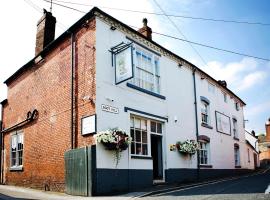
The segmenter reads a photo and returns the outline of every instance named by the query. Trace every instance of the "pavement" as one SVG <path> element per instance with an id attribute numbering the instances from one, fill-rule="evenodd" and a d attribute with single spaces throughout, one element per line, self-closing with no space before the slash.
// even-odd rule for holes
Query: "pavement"
<path id="1" fill-rule="evenodd" d="M 24 199 L 41 200 L 87 200 L 101 200 L 105 199 L 112 200 L 132 200 L 136 199 L 151 200 L 168 200 L 173 198 L 189 200 L 203 200 L 207 199 L 212 200 L 262 200 L 270 200 L 270 169 L 251 174 L 237 177 L 233 177 L 197 183 L 177 185 L 161 185 L 146 189 L 140 192 L 135 192 L 116 196 L 94 197 L 87 197 L 73 196 L 62 193 L 44 191 L 20 187 L 4 185 L 0 185 L 0 200 L 20 200 Z"/>

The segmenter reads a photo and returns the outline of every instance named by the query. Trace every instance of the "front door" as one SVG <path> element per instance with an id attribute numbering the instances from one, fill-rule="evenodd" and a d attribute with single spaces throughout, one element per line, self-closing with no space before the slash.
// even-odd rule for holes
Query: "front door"
<path id="1" fill-rule="evenodd" d="M 153 162 L 153 179 L 156 180 L 162 180 L 163 178 L 163 169 L 162 152 L 162 136 L 151 134 L 151 151 Z"/>

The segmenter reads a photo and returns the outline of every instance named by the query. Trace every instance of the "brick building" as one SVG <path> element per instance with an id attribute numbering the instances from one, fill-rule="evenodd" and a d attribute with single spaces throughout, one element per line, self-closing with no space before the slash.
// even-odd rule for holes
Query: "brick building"
<path id="1" fill-rule="evenodd" d="M 264 166 L 269 166 L 270 164 L 270 120 L 269 118 L 265 125 L 266 129 L 266 136 L 262 137 L 259 137 L 259 146 L 260 152 L 259 157 L 262 168 Z"/>
<path id="2" fill-rule="evenodd" d="M 217 81 L 194 65 L 153 41 L 151 28 L 147 24 L 147 19 L 143 20 L 143 27 L 137 31 L 96 8 L 90 11 L 58 38 L 54 40 L 55 20 L 52 14 L 44 10 L 44 15 L 38 23 L 36 43 L 36 56 L 5 81 L 8 88 L 8 98 L 1 103 L 3 108 L 2 117 L 3 121 L 2 132 L 1 175 L 2 183 L 44 189 L 63 191 L 66 185 L 64 153 L 69 150 L 92 145 L 96 148 L 93 164 L 91 183 L 96 195 L 134 190 L 138 188 L 151 186 L 155 182 L 177 182 L 210 178 L 248 172 L 256 167 L 247 155 L 247 145 L 245 137 L 243 108 L 246 104 L 228 88 L 225 81 Z M 122 158 L 116 168 L 112 152 L 107 151 L 102 144 L 97 143 L 93 134 L 114 127 L 124 129 L 133 139 L 129 149 L 122 152 Z M 200 146 L 200 150 L 188 157 L 171 148 L 177 141 L 196 140 Z M 89 127 L 94 130 L 86 133 Z M 85 119 L 92 119 L 86 123 Z"/>

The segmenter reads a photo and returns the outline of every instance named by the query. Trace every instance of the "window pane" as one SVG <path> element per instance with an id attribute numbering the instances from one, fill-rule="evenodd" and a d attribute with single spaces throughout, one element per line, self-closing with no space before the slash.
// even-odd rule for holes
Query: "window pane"
<path id="1" fill-rule="evenodd" d="M 135 141 L 137 142 L 141 142 L 141 131 L 139 130 L 135 130 Z"/>
<path id="2" fill-rule="evenodd" d="M 134 135 L 134 129 L 130 129 L 130 134 L 132 138 L 132 142 L 133 141 L 135 140 Z"/>
<path id="3" fill-rule="evenodd" d="M 142 134 L 142 143 L 147 143 L 147 132 L 143 131 Z"/>
<path id="4" fill-rule="evenodd" d="M 134 119 L 135 118 L 131 117 L 130 122 L 130 127 L 134 127 Z"/>
<path id="5" fill-rule="evenodd" d="M 141 129 L 140 128 L 140 120 L 137 118 L 135 118 L 135 128 Z"/>
<path id="6" fill-rule="evenodd" d="M 151 121 L 151 132 L 154 132 L 155 134 L 156 130 L 156 122 Z"/>
<path id="7" fill-rule="evenodd" d="M 142 151 L 141 144 L 140 143 L 136 143 L 136 154 L 138 155 L 142 155 Z"/>
<path id="8" fill-rule="evenodd" d="M 147 144 L 143 144 L 142 147 L 142 154 L 144 155 L 148 155 Z"/>
<path id="9" fill-rule="evenodd" d="M 134 143 L 133 141 L 131 144 L 131 154 L 135 154 L 135 150 Z"/>
<path id="10" fill-rule="evenodd" d="M 162 124 L 161 123 L 157 123 L 157 133 L 162 133 Z"/>
<path id="11" fill-rule="evenodd" d="M 147 121 L 145 120 L 141 120 L 141 129 L 143 130 L 147 130 Z"/>

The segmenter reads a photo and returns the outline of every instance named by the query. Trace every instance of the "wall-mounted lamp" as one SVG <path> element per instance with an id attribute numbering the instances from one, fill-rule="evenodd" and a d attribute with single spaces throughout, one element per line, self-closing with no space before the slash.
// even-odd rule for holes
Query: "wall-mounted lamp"
<path id="1" fill-rule="evenodd" d="M 108 97 L 107 96 L 106 100 L 112 102 L 114 102 L 114 99 L 112 99 Z"/>
<path id="2" fill-rule="evenodd" d="M 174 116 L 174 122 L 176 123 L 178 121 L 178 117 L 176 116 Z"/>

